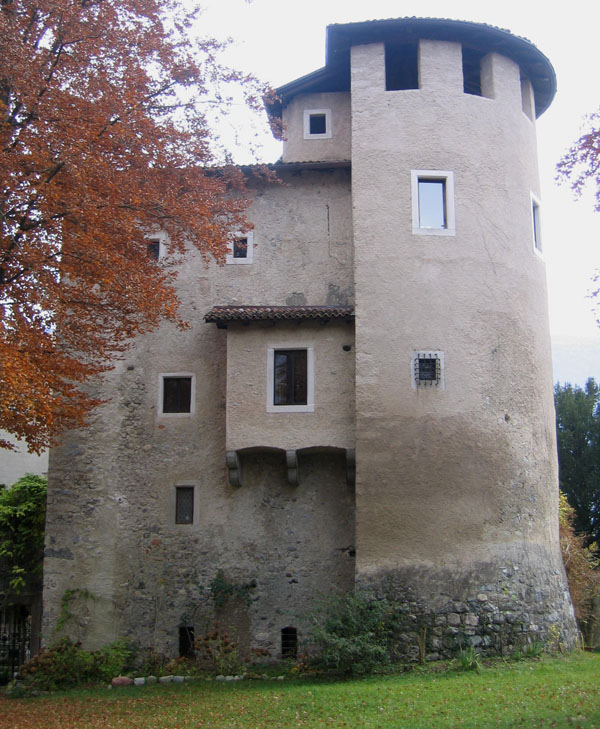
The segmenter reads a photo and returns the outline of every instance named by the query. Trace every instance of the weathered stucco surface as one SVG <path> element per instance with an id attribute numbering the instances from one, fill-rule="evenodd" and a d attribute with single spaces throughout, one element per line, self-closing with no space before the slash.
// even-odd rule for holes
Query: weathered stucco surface
<path id="1" fill-rule="evenodd" d="M 297 94 L 283 110 L 288 132 L 283 162 L 352 160 L 350 166 L 279 165 L 282 184 L 250 183 L 257 189 L 249 215 L 255 226 L 252 264 L 205 267 L 192 252 L 180 272 L 179 285 L 188 331 L 166 327 L 136 342 L 99 388 L 107 400 L 85 430 L 69 434 L 51 456 L 44 605 L 45 639 L 52 640 L 65 590 L 90 591 L 75 593 L 73 615 L 64 630 L 94 647 L 122 635 L 172 654 L 177 653 L 179 627 L 193 625 L 198 635 L 213 617 L 206 587 L 220 569 L 232 584 L 255 582 L 249 604 L 235 604 L 223 616 L 245 645 L 279 655 L 282 627 L 295 626 L 302 638 L 307 616 L 321 596 L 363 585 L 400 601 L 407 616 L 398 652 L 413 659 L 425 634 L 429 657 L 449 655 L 466 642 L 493 653 L 535 637 L 572 641 L 574 625 L 558 544 L 556 455 L 544 264 L 533 246 L 531 195 L 539 196 L 531 86 L 510 58 L 492 53 L 481 59 L 481 97 L 463 93 L 460 43 L 424 39 L 418 47 L 420 89 L 385 91 L 384 44 L 368 43 L 351 48 L 351 92 Z M 315 412 L 273 413 L 267 410 L 267 349 L 312 346 L 315 359 Z M 357 321 L 230 323 L 227 331 L 203 323 L 204 314 L 215 305 L 354 305 Z M 453 172 L 456 231 L 413 231 L 411 170 Z M 158 408 L 160 373 L 193 373 L 196 382 L 193 414 L 161 417 Z M 415 387 L 413 352 L 443 352 L 444 387 Z M 303 111 L 324 108 L 332 110 L 332 139 L 303 140 Z M 194 524 L 174 524 L 175 488 L 194 486 Z M 225 451 L 240 457 L 243 486 L 229 485 Z M 299 486 L 289 484 L 285 451 L 298 453 Z M 356 447 L 356 495 L 348 471 L 348 456 Z"/>
<path id="2" fill-rule="evenodd" d="M 539 606 L 536 596 L 543 587 L 552 592 L 544 602 L 546 630 L 553 620 L 561 626 L 568 610 L 557 538 L 557 482 L 551 369 L 544 263 L 533 249 L 530 193 L 538 194 L 534 123 L 522 112 L 519 68 L 507 58 L 492 55 L 486 63 L 494 99 L 463 94 L 460 45 L 426 40 L 420 44 L 421 89 L 386 92 L 384 88 L 384 52 L 382 43 L 352 48 L 353 158 L 353 200 L 356 302 L 357 578 L 366 584 L 398 582 L 401 596 L 406 586 L 434 612 L 448 600 L 465 601 L 491 583 L 499 594 L 505 569 L 525 580 L 519 602 L 524 614 Z M 456 236 L 413 235 L 410 170 L 454 171 Z M 411 388 L 411 354 L 413 350 L 439 350 L 445 354 L 445 388 Z"/>

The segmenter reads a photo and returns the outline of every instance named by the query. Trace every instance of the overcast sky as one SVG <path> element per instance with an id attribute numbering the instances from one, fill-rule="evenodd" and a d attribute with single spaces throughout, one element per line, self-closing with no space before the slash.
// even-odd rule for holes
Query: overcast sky
<path id="1" fill-rule="evenodd" d="M 552 106 L 537 122 L 542 201 L 542 220 L 549 289 L 551 333 L 555 336 L 585 336 L 600 339 L 600 333 L 588 294 L 592 289 L 591 277 L 600 267 L 600 214 L 593 211 L 591 198 L 575 201 L 568 187 L 554 184 L 555 167 L 562 154 L 581 133 L 584 115 L 600 107 L 600 83 L 598 79 L 598 25 L 600 6 L 590 0 L 576 0 L 553 4 L 527 0 L 504 0 L 500 2 L 461 0 L 446 2 L 439 0 L 372 0 L 367 3 L 349 0 L 209 0 L 199 0 L 206 10 L 198 27 L 202 33 L 220 38 L 233 37 L 234 43 L 227 59 L 277 87 L 324 65 L 325 29 L 327 24 L 410 16 L 447 18 L 488 23 L 508 30 L 533 42 L 552 61 L 558 80 L 558 91 Z M 280 147 L 265 136 L 264 161 L 273 161 L 280 155 Z"/>

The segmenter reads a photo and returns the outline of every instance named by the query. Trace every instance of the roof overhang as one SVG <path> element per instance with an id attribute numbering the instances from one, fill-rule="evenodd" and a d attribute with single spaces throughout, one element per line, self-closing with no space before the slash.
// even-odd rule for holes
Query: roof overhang
<path id="1" fill-rule="evenodd" d="M 246 324 L 258 321 L 267 321 L 271 322 L 288 320 L 297 321 L 306 320 L 326 323 L 332 319 L 350 322 L 354 321 L 354 308 L 350 306 L 263 306 L 242 305 L 238 306 L 214 306 L 204 317 L 206 323 L 215 323 L 218 328 L 227 328 L 228 324 L 234 322 L 241 322 Z"/>
<path id="2" fill-rule="evenodd" d="M 412 17 L 386 20 L 374 20 L 356 23 L 328 25 L 326 33 L 326 66 L 280 87 L 276 91 L 279 101 L 267 106 L 268 114 L 280 118 L 283 109 L 294 96 L 303 93 L 350 91 L 350 50 L 351 46 L 380 42 L 392 42 L 407 43 L 425 39 L 459 42 L 467 47 L 487 53 L 495 52 L 508 57 L 515 61 L 532 83 L 535 97 L 536 116 L 540 116 L 550 105 L 556 92 L 556 76 L 550 61 L 527 39 L 514 35 L 506 30 L 485 24 L 445 19 Z"/>

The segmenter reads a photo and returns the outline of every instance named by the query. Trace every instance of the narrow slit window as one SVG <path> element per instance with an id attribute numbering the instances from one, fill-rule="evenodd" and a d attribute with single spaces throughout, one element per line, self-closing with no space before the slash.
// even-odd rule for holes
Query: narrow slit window
<path id="1" fill-rule="evenodd" d="M 176 488 L 176 497 L 175 520 L 176 524 L 188 525 L 193 523 L 194 513 L 194 486 L 180 486 Z"/>
<path id="2" fill-rule="evenodd" d="M 541 224 L 540 209 L 540 204 L 532 196 L 532 220 L 533 240 L 534 250 L 541 254 L 542 250 Z"/>
<path id="3" fill-rule="evenodd" d="M 478 96 L 482 96 L 481 73 L 481 61 L 483 54 L 479 51 L 473 49 L 467 48 L 463 46 L 462 51 L 463 87 L 464 93 Z"/>
<path id="4" fill-rule="evenodd" d="M 162 380 L 163 391 L 162 404 L 162 412 L 166 414 L 176 414 L 191 413 L 192 399 L 192 376 L 164 376 Z"/>
<path id="5" fill-rule="evenodd" d="M 276 406 L 307 405 L 308 384 L 307 353 L 307 349 L 297 350 L 274 350 L 274 383 L 273 404 Z"/>
<path id="6" fill-rule="evenodd" d="M 298 650 L 298 640 L 297 629 L 291 625 L 282 629 L 281 634 L 281 654 L 283 659 L 296 659 Z"/>

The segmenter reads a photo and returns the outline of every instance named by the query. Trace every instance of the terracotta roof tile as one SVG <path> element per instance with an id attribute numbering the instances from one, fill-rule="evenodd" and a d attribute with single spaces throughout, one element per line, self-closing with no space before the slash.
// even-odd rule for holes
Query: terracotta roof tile
<path id="1" fill-rule="evenodd" d="M 248 321 L 303 320 L 317 320 L 326 321 L 332 319 L 345 319 L 354 318 L 354 308 L 350 306 L 266 306 L 241 305 L 243 306 L 215 306 L 203 317 L 207 323 L 215 323 L 219 326 L 226 326 L 227 322 L 238 321 Z"/>

